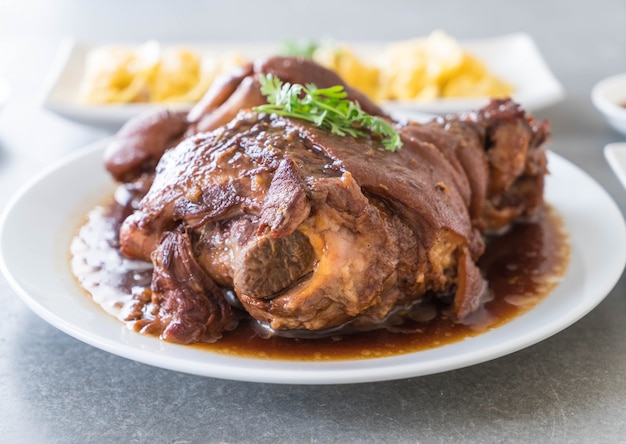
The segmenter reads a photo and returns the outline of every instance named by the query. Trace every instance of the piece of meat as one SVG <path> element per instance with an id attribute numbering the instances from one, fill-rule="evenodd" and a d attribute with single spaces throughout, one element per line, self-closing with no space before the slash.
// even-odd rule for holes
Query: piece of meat
<path id="1" fill-rule="evenodd" d="M 387 114 L 381 108 L 360 91 L 350 86 L 338 75 L 334 71 L 327 69 L 316 63 L 308 59 L 296 57 L 276 56 L 258 60 L 254 65 L 254 73 L 259 74 L 272 74 L 285 82 L 305 85 L 311 83 L 315 84 L 319 88 L 325 88 L 337 85 L 342 85 L 347 95 L 346 99 L 357 101 L 365 112 L 372 115 L 382 116 Z"/>
<path id="2" fill-rule="evenodd" d="M 115 179 L 122 182 L 130 182 L 137 179 L 144 173 L 153 171 L 160 158 L 165 150 L 177 144 L 187 129 L 188 124 L 184 113 L 178 113 L 165 110 L 158 110 L 134 118 L 124 125 L 107 147 L 104 154 L 104 160 L 105 166 Z"/>
<path id="3" fill-rule="evenodd" d="M 533 216 L 543 204 L 543 181 L 547 170 L 544 144 L 549 132 L 548 123 L 535 121 L 510 100 L 497 100 L 478 111 L 438 118 L 426 124 L 393 122 L 404 145 L 397 153 L 384 150 L 378 137 L 341 137 L 302 121 L 251 112 L 249 108 L 264 102 L 257 81 L 259 73 L 272 73 L 287 82 L 328 86 L 344 83 L 334 73 L 303 59 L 275 57 L 245 67 L 217 85 L 174 132 L 157 125 L 140 127 L 140 131 L 122 130 L 118 142 L 118 158 L 132 161 L 117 163 L 113 172 L 119 180 L 136 181 L 137 196 L 144 195 L 120 228 L 120 249 L 125 256 L 154 262 L 153 303 L 160 309 L 146 328 L 174 342 L 211 341 L 234 322 L 219 288 L 234 291 L 236 302 L 253 318 L 279 332 L 330 331 L 340 328 L 370 329 L 381 325 L 387 318 L 433 298 L 449 303 L 451 315 L 461 320 L 480 306 L 486 287 L 476 263 L 484 249 L 483 234 L 504 230 L 512 221 Z M 357 100 L 365 111 L 387 118 L 382 110 L 357 91 L 345 86 L 350 98 Z M 183 127 L 185 139 L 174 148 L 168 148 L 170 137 Z M 158 166 L 149 170 L 159 156 Z M 140 154 L 125 153 L 137 149 Z"/>
<path id="4" fill-rule="evenodd" d="M 290 57 L 273 56 L 241 67 L 237 67 L 214 82 L 201 100 L 186 114 L 166 111 L 150 112 L 132 119 L 124 125 L 107 148 L 105 155 L 105 166 L 115 179 L 122 182 L 132 182 L 146 172 L 153 170 L 160 157 L 166 150 L 179 142 L 183 136 L 188 137 L 201 132 L 211 131 L 230 122 L 242 110 L 266 103 L 264 96 L 260 92 L 260 85 L 257 77 L 261 74 L 273 74 L 285 82 L 305 84 L 314 84 L 321 88 L 337 85 L 342 85 L 347 93 L 347 99 L 359 101 L 363 110 L 373 115 L 385 115 L 382 109 L 359 91 L 349 86 L 335 73 L 307 59 Z"/>
<path id="5" fill-rule="evenodd" d="M 152 188 L 141 202 L 139 209 L 124 222 L 121 232 L 122 251 L 132 257 L 146 259 L 159 247 L 165 233 L 183 228 L 189 235 L 199 265 L 218 285 L 233 289 L 248 314 L 276 330 L 326 330 L 347 324 L 367 329 L 382 322 L 399 307 L 409 307 L 426 297 L 451 296 L 454 315 L 462 319 L 478 307 L 486 287 L 475 262 L 483 250 L 482 232 L 491 225 L 484 220 L 489 201 L 502 195 L 489 194 L 492 173 L 489 150 L 504 149 L 501 139 L 486 137 L 500 126 L 524 127 L 519 136 L 528 139 L 524 162 L 540 162 L 517 170 L 512 184 L 529 180 L 545 173 L 541 147 L 533 142 L 540 139 L 524 115 L 509 114 L 509 105 L 494 103 L 491 107 L 503 107 L 503 113 L 491 112 L 490 120 L 453 117 L 422 125 L 413 123 L 397 127 L 404 145 L 398 152 L 385 151 L 377 138 L 343 138 L 301 121 L 249 112 L 242 113 L 225 127 L 187 139 L 164 155 L 158 167 Z M 529 215 L 541 204 L 542 187 L 536 187 L 524 210 Z M 507 222 L 520 215 L 518 201 Z"/>
<path id="6" fill-rule="evenodd" d="M 323 88 L 339 85 L 344 86 L 348 99 L 358 101 L 366 112 L 373 115 L 384 115 L 382 109 L 359 91 L 349 86 L 335 73 L 307 59 L 301 58 L 275 56 L 265 59 L 260 59 L 251 66 L 247 66 L 225 76 L 209 89 L 202 101 L 189 112 L 188 119 L 192 124 L 188 135 L 215 129 L 231 121 L 240 110 L 248 109 L 267 102 L 260 92 L 260 84 L 257 77 L 261 74 L 271 74 L 279 78 L 284 82 L 303 85 L 313 83 L 319 88 Z"/>
<path id="7" fill-rule="evenodd" d="M 242 66 L 234 68 L 232 71 L 221 75 L 211 84 L 211 86 L 202 98 L 190 111 L 187 116 L 188 122 L 198 122 L 203 117 L 209 114 L 224 103 L 235 91 L 242 81 L 253 73 L 253 66 L 250 62 Z"/>
<path id="8" fill-rule="evenodd" d="M 159 333 L 163 340 L 180 343 L 213 342 L 221 337 L 223 332 L 236 326 L 231 307 L 224 298 L 219 288 L 197 263 L 193 255 L 189 238 L 184 232 L 170 231 L 165 233 L 158 247 L 154 250 L 152 260 L 154 267 L 152 283 L 152 303 L 158 310 L 153 319 L 136 322 L 135 327 L 138 331 Z"/>
<path id="9" fill-rule="evenodd" d="M 532 218 L 543 202 L 544 177 L 547 171 L 546 157 L 543 145 L 549 136 L 549 122 L 535 120 L 529 116 L 515 103 L 510 100 L 493 100 L 489 105 L 477 111 L 437 118 L 424 125 L 409 125 L 405 131 L 417 139 L 436 145 L 456 170 L 461 169 L 467 172 L 470 214 L 474 225 L 484 232 L 496 232 L 505 228 L 513 220 L 519 217 Z"/>
<path id="10" fill-rule="evenodd" d="M 481 229 L 488 232 L 498 232 L 505 228 L 514 220 L 521 218 L 532 219 L 543 204 L 544 179 L 548 170 L 544 144 L 549 137 L 550 130 L 548 121 L 538 121 L 527 115 L 519 105 L 509 100 L 494 100 L 487 106 L 479 110 L 461 115 L 459 119 L 479 125 L 484 131 L 483 141 L 489 170 L 485 201 L 482 213 Z"/>

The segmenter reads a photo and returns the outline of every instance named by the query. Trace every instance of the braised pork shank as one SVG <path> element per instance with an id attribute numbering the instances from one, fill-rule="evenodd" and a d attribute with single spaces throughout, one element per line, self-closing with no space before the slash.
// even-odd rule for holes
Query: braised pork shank
<path id="1" fill-rule="evenodd" d="M 331 72 L 301 59 L 271 58 L 233 76 L 181 122 L 180 114 L 138 119 L 122 129 L 105 156 L 109 171 L 135 194 L 130 213 L 120 228 L 120 251 L 130 258 L 152 261 L 154 268 L 150 304 L 138 301 L 137 329 L 158 333 L 166 340 L 184 343 L 214 340 L 234 326 L 241 311 L 278 333 L 372 329 L 426 301 L 441 300 L 450 306 L 448 315 L 462 320 L 481 305 L 488 288 L 476 264 L 484 249 L 485 234 L 503 231 L 512 221 L 533 217 L 542 206 L 546 158 L 543 144 L 548 135 L 548 123 L 535 121 L 510 100 L 494 101 L 481 110 L 422 123 L 392 121 L 404 144 L 396 153 L 385 150 L 377 136 L 355 138 L 338 136 L 301 120 L 255 112 L 250 107 L 263 102 L 255 75 L 270 71 L 287 81 L 325 86 L 344 83 Z M 349 92 L 368 112 L 384 116 L 382 110 L 354 90 Z M 150 306 L 150 316 L 140 316 Z"/>

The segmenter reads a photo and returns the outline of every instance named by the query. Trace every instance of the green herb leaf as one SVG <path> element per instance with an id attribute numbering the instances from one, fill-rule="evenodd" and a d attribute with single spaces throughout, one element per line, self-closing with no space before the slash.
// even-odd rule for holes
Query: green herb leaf
<path id="1" fill-rule="evenodd" d="M 364 137 L 368 131 L 381 137 L 383 146 L 390 151 L 398 150 L 402 145 L 399 135 L 389 123 L 380 117 L 373 116 L 363 111 L 358 103 L 347 99 L 347 93 L 341 85 L 337 85 L 326 88 L 318 88 L 313 84 L 306 85 L 285 83 L 273 75 L 260 75 L 261 93 L 267 98 L 268 104 L 254 107 L 254 111 L 269 113 L 295 118 L 311 122 L 317 126 L 329 129 L 333 133 L 341 136 Z"/>
<path id="2" fill-rule="evenodd" d="M 301 57 L 309 59 L 312 59 L 314 53 L 319 46 L 316 42 L 310 41 L 303 41 L 285 40 L 279 52 L 282 55 L 288 56 Z"/>

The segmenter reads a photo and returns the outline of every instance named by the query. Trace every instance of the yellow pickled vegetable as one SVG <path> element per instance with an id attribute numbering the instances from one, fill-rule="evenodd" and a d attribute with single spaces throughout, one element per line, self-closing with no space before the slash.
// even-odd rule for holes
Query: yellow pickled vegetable
<path id="1" fill-rule="evenodd" d="M 87 54 L 85 71 L 79 92 L 79 97 L 82 102 L 94 104 L 147 102 L 168 103 L 191 103 L 199 101 L 216 77 L 238 65 L 242 65 L 246 60 L 239 54 L 222 54 L 218 56 L 207 56 L 188 48 L 176 47 L 162 49 L 158 43 L 151 41 L 137 47 L 127 46 L 102 46 L 94 49 Z"/>

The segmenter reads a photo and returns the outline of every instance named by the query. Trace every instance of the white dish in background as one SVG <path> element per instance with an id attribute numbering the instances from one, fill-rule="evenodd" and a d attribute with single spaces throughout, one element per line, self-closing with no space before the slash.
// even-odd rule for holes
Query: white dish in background
<path id="1" fill-rule="evenodd" d="M 532 39 L 527 34 L 519 33 L 486 39 L 461 41 L 463 46 L 485 62 L 490 70 L 515 86 L 516 91 L 512 97 L 530 112 L 556 103 L 564 97 L 564 89 L 548 68 Z M 62 116 L 78 122 L 100 126 L 119 127 L 130 118 L 144 111 L 164 106 L 156 104 L 86 105 L 78 100 L 77 93 L 84 71 L 86 54 L 92 48 L 86 44 L 67 39 L 60 46 L 42 103 L 45 108 Z M 486 104 L 488 100 L 479 98 L 446 99 L 386 102 L 382 105 L 391 112 L 408 112 L 451 113 L 475 109 Z M 187 45 L 202 52 L 217 54 L 232 51 L 237 51 L 250 58 L 264 57 L 274 54 L 280 49 L 280 43 L 235 43 L 231 44 L 193 44 Z M 365 55 L 382 50 L 387 43 L 348 42 L 356 51 Z M 191 105 L 182 105 L 177 108 L 189 108 Z"/>
<path id="2" fill-rule="evenodd" d="M 594 105 L 604 116 L 611 127 L 626 136 L 626 73 L 612 76 L 605 79 L 597 83 L 593 88 L 591 92 L 591 98 Z"/>
<path id="3" fill-rule="evenodd" d="M 534 111 L 545 108 L 562 100 L 565 94 L 563 87 L 550 70 L 539 51 L 533 39 L 525 33 L 517 33 L 498 37 L 461 41 L 462 46 L 483 61 L 489 70 L 514 86 L 515 90 L 512 98 L 523 106 L 527 111 Z M 488 98 L 443 98 L 432 101 L 387 102 L 387 107 L 396 110 L 413 110 L 440 114 L 447 113 L 455 113 L 475 109 L 488 104 Z"/>
<path id="4" fill-rule="evenodd" d="M 0 79 L 0 109 L 1 109 L 5 106 L 9 99 L 11 94 L 11 88 L 9 84 L 5 79 L 1 78 Z"/>
<path id="5" fill-rule="evenodd" d="M 604 155 L 611 168 L 624 187 L 626 188 L 626 142 L 622 143 L 614 143 L 606 145 L 604 149 Z"/>
<path id="6" fill-rule="evenodd" d="M 92 105 L 81 103 L 78 96 L 79 92 L 79 86 L 83 78 L 87 54 L 91 48 L 87 45 L 68 38 L 63 41 L 58 49 L 54 64 L 47 82 L 42 103 L 43 107 L 61 116 L 80 123 L 114 129 L 119 127 L 131 118 L 139 114 L 163 106 L 157 106 L 147 103 Z M 182 106 L 187 109 L 190 106 Z"/>
<path id="7" fill-rule="evenodd" d="M 112 316 L 108 315 L 87 296 L 72 277 L 68 256 L 69 244 L 77 226 L 87 212 L 113 190 L 114 184 L 103 166 L 102 155 L 106 140 L 76 152 L 34 179 L 17 194 L 7 206 L 0 220 L 0 268 L 14 290 L 35 313 L 67 334 L 96 347 L 126 358 L 163 368 L 211 377 L 247 381 L 292 384 L 332 384 L 390 380 L 424 375 L 456 369 L 483 362 L 506 355 L 546 339 L 574 323 L 595 307 L 611 290 L 623 271 L 626 258 L 626 228 L 620 211 L 607 193 L 583 171 L 558 155 L 549 153 L 550 174 L 547 178 L 546 198 L 563 218 L 571 238 L 572 256 L 568 270 L 562 282 L 546 299 L 527 313 L 500 327 L 469 339 L 430 350 L 392 357 L 357 361 L 301 362 L 239 358 L 169 343 L 133 332 Z"/>

